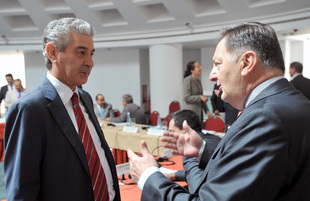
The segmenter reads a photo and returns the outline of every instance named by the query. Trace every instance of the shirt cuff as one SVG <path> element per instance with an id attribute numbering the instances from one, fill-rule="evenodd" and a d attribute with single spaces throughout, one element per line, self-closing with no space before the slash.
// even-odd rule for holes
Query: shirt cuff
<path id="1" fill-rule="evenodd" d="M 201 158 L 206 145 L 206 143 L 203 139 L 203 143 L 199 150 L 198 157 L 197 155 L 197 160 L 199 163 Z"/>
<path id="2" fill-rule="evenodd" d="M 149 177 L 150 176 L 154 173 L 158 171 L 160 171 L 158 167 L 156 166 L 152 166 L 150 167 L 143 172 L 140 177 L 138 182 L 138 186 L 141 191 L 143 190 L 144 185 L 146 181 Z"/>

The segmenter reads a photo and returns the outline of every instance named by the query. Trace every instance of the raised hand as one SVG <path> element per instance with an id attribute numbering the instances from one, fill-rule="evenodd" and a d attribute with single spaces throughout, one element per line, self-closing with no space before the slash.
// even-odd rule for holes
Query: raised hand
<path id="1" fill-rule="evenodd" d="M 140 144 L 141 154 L 142 152 L 142 157 L 137 156 L 132 150 L 128 149 L 127 152 L 129 159 L 130 169 L 130 173 L 133 181 L 137 183 L 138 182 L 141 175 L 145 170 L 152 166 L 157 166 L 157 162 L 156 161 L 150 152 L 149 151 L 146 143 L 143 139 Z"/>
<path id="2" fill-rule="evenodd" d="M 190 157 L 197 157 L 199 152 L 200 147 L 202 146 L 203 142 L 202 138 L 198 135 L 196 131 L 195 131 L 189 127 L 186 121 L 184 121 L 183 124 L 183 132 L 169 132 L 171 131 L 164 132 L 164 137 L 161 138 L 161 140 L 164 144 L 164 148 L 169 148 L 171 149 L 173 154 L 176 155 L 182 155 Z"/>

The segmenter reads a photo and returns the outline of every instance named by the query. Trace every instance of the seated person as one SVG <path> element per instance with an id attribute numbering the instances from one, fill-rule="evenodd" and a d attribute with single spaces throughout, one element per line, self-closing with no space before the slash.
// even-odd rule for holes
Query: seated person
<path id="1" fill-rule="evenodd" d="M 205 134 L 201 132 L 202 129 L 199 117 L 196 113 L 190 110 L 181 110 L 172 114 L 167 123 L 169 131 L 179 132 L 183 130 L 183 122 L 186 120 L 189 126 L 194 130 L 206 141 L 208 150 L 208 157 L 210 158 L 214 150 L 221 139 L 217 136 L 210 134 Z M 190 193 L 195 189 L 202 174 L 203 170 L 199 168 L 199 164 L 196 159 L 197 158 L 191 157 L 183 157 L 183 162 L 184 170 L 178 171 L 175 173 L 165 174 L 165 176 L 171 180 L 186 181 L 193 184 L 188 185 Z"/>
<path id="2" fill-rule="evenodd" d="M 126 122 L 127 114 L 129 112 L 132 121 L 138 124 L 146 124 L 146 119 L 143 110 L 137 104 L 133 103 L 133 99 L 131 95 L 129 94 L 124 94 L 122 98 L 123 105 L 124 107 L 122 112 L 120 116 L 118 117 L 114 117 L 106 118 L 107 121 L 116 122 Z"/>
<path id="3" fill-rule="evenodd" d="M 112 105 L 105 102 L 105 97 L 101 94 L 97 94 L 96 97 L 96 103 L 94 105 L 94 111 L 96 115 L 99 120 L 104 120 L 109 117 L 114 117 L 114 111 L 113 113 Z"/>

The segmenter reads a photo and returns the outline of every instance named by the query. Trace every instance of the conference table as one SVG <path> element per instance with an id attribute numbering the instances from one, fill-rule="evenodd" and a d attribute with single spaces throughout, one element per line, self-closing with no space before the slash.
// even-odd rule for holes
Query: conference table
<path id="1" fill-rule="evenodd" d="M 147 128 L 151 128 L 151 126 L 137 124 L 133 124 L 131 125 L 139 130 L 135 133 L 136 132 L 127 132 L 123 130 L 123 129 L 125 125 L 124 123 L 112 123 L 104 121 L 103 121 L 99 123 L 103 124 L 102 125 L 102 128 L 105 138 L 108 143 L 110 148 L 125 150 L 130 149 L 137 153 L 140 153 L 140 144 L 141 140 L 145 140 L 151 153 L 156 156 L 160 156 L 163 152 L 164 150 L 162 146 L 163 145 L 161 141 L 160 140 L 160 136 L 158 135 L 151 135 L 147 134 Z"/>
<path id="2" fill-rule="evenodd" d="M 119 180 L 120 186 L 119 184 L 120 189 L 121 199 L 123 201 L 137 201 L 141 199 L 142 192 L 141 191 L 137 185 L 138 184 L 132 184 L 132 180 L 128 178 L 128 174 L 126 175 L 125 176 L 125 180 L 121 181 L 121 176 L 119 176 Z M 175 156 L 171 158 L 170 157 L 169 161 L 160 163 L 163 168 L 174 170 L 181 170 L 183 169 L 182 160 L 182 156 Z M 176 181 L 178 184 L 186 188 L 187 187 L 187 183 L 184 181 Z"/>

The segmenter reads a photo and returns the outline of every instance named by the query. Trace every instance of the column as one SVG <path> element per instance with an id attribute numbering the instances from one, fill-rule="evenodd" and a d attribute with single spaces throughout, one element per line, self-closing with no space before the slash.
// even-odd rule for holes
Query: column
<path id="1" fill-rule="evenodd" d="M 156 45 L 150 46 L 150 52 L 149 50 L 150 60 L 150 88 L 151 108 L 151 112 L 158 111 L 162 118 L 167 117 L 169 110 L 169 105 L 172 101 L 177 100 L 182 104 L 183 88 L 182 46 L 181 44 L 166 44 L 162 45 Z"/>

